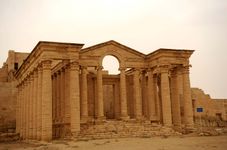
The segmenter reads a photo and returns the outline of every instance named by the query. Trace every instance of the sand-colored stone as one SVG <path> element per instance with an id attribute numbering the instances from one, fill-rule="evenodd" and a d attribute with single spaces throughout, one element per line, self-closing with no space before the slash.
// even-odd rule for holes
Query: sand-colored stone
<path id="1" fill-rule="evenodd" d="M 151 53 L 146 55 L 126 46 L 114 41 L 110 41 L 82 49 L 84 44 L 48 42 L 39 42 L 30 54 L 9 51 L 9 57 L 4 65 L 0 70 L 0 103 L 3 103 L 8 97 L 11 102 L 18 104 L 11 104 L 16 117 L 16 132 L 20 134 L 21 139 L 29 139 L 49 141 L 55 138 L 59 138 L 69 136 L 77 136 L 84 131 L 82 125 L 99 124 L 104 127 L 103 122 L 110 120 L 137 121 L 144 125 L 143 121 L 149 124 L 155 123 L 168 128 L 177 127 L 178 129 L 183 128 L 194 128 L 194 123 L 198 124 L 198 117 L 207 115 L 222 120 L 227 120 L 227 107 L 226 100 L 218 101 L 206 96 L 198 90 L 191 90 L 189 77 L 190 69 L 189 59 L 194 50 L 159 49 Z M 107 71 L 103 70 L 102 64 L 103 58 L 107 55 L 111 55 L 115 57 L 119 60 L 119 67 L 120 73 L 116 75 L 109 75 Z M 194 109 L 198 107 L 203 107 L 207 111 L 199 114 Z M 205 102 L 201 99 L 206 98 Z"/>

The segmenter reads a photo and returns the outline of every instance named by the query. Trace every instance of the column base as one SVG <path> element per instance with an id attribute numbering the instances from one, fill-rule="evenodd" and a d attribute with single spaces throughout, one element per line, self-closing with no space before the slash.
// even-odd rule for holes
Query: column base
<path id="1" fill-rule="evenodd" d="M 128 116 L 122 116 L 121 115 L 120 120 L 129 120 L 131 118 Z"/>
<path id="2" fill-rule="evenodd" d="M 97 117 L 95 120 L 95 123 L 99 123 L 97 124 L 102 123 L 106 121 L 106 117 L 104 116 L 99 116 L 101 117 Z"/>
<path id="3" fill-rule="evenodd" d="M 152 122 L 157 122 L 158 120 L 156 116 L 151 116 L 151 118 L 150 116 L 148 120 L 150 120 Z"/>
<path id="4" fill-rule="evenodd" d="M 85 123 L 91 122 L 92 120 L 93 119 L 89 116 L 82 116 L 81 119 L 80 123 L 84 124 Z"/>

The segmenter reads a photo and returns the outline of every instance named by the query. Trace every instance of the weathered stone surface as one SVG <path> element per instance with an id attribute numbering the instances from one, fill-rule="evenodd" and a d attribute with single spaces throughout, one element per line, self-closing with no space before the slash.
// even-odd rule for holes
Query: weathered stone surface
<path id="1" fill-rule="evenodd" d="M 226 100 L 219 102 L 201 94 L 198 90 L 190 90 L 189 67 L 189 59 L 194 50 L 159 49 L 147 55 L 141 53 L 133 49 L 114 41 L 110 41 L 82 49 L 84 44 L 48 42 L 43 42 L 39 42 L 30 54 L 9 51 L 9 57 L 4 65 L 0 70 L 0 105 L 0 128 L 8 129 L 12 130 L 10 126 L 15 126 L 15 117 L 16 119 L 16 132 L 20 134 L 20 138 L 24 140 L 39 140 L 50 141 L 54 138 L 64 138 L 73 137 L 97 139 L 102 138 L 129 137 L 147 137 L 161 135 L 165 138 L 171 135 L 180 134 L 172 129 L 182 132 L 189 132 L 194 131 L 194 123 L 206 126 L 225 126 L 226 122 L 227 107 Z M 103 58 L 107 55 L 112 55 L 118 59 L 120 74 L 114 75 L 109 75 L 107 71 L 103 70 L 102 64 Z M 205 108 L 205 112 L 198 114 L 194 109 L 200 106 Z M 205 96 L 208 100 L 204 102 L 202 100 Z"/>

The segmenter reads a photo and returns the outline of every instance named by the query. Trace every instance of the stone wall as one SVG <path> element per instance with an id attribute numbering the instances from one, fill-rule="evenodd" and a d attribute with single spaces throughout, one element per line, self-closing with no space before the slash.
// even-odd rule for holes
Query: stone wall
<path id="1" fill-rule="evenodd" d="M 18 69 L 27 57 L 29 53 L 24 53 L 16 52 L 12 50 L 11 49 L 8 53 L 8 57 L 2 68 L 0 68 L 0 132 L 11 132 L 16 129 L 15 128 L 16 110 L 16 88 L 14 76 L 14 72 L 16 71 L 15 65 L 17 62 L 17 67 Z"/>
<path id="2" fill-rule="evenodd" d="M 226 117 L 227 111 L 227 107 L 224 106 L 227 105 L 227 99 L 212 99 L 209 95 L 204 93 L 201 89 L 196 88 L 192 88 L 192 98 L 193 104 L 194 120 L 196 124 L 199 124 L 203 126 L 222 126 L 227 125 L 226 123 L 227 119 Z M 197 108 L 202 108 L 203 110 L 203 112 L 197 112 Z"/>
<path id="3" fill-rule="evenodd" d="M 15 120 L 16 100 L 16 89 L 13 82 L 0 82 L 0 132 L 8 132 L 15 129 Z"/>
<path id="4" fill-rule="evenodd" d="M 7 82 L 8 78 L 8 68 L 6 63 L 5 62 L 2 68 L 0 68 L 0 82 Z"/>

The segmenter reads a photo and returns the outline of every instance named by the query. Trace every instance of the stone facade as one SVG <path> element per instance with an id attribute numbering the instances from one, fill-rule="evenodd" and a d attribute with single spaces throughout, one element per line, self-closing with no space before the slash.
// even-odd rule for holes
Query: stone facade
<path id="1" fill-rule="evenodd" d="M 15 52 L 12 50 L 11 49 L 8 53 L 8 57 L 6 62 L 4 63 L 2 68 L 0 68 L 0 132 L 7 132 L 11 130 L 11 133 L 15 128 L 15 124 L 16 106 L 16 97 L 17 93 L 16 84 L 14 76 L 14 74 L 19 68 L 19 67 L 23 62 L 29 54 L 30 53 L 25 53 Z"/>
<path id="2" fill-rule="evenodd" d="M 17 89 L 16 110 L 16 132 L 20 134 L 21 139 L 31 139 L 49 141 L 53 139 L 68 136 L 81 136 L 84 131 L 85 124 L 99 124 L 111 120 L 121 120 L 120 124 L 134 120 L 151 124 L 155 123 L 167 127 L 186 128 L 190 128 L 194 127 L 194 115 L 192 96 L 190 85 L 189 72 L 190 65 L 189 59 L 194 50 L 159 49 L 147 55 L 144 54 L 114 41 L 110 41 L 82 49 L 83 44 L 66 43 L 46 42 L 40 41 L 20 66 L 13 74 L 16 84 Z M 107 55 L 111 55 L 117 58 L 119 62 L 119 70 L 121 72 L 117 75 L 110 75 L 102 68 L 102 60 Z"/>

